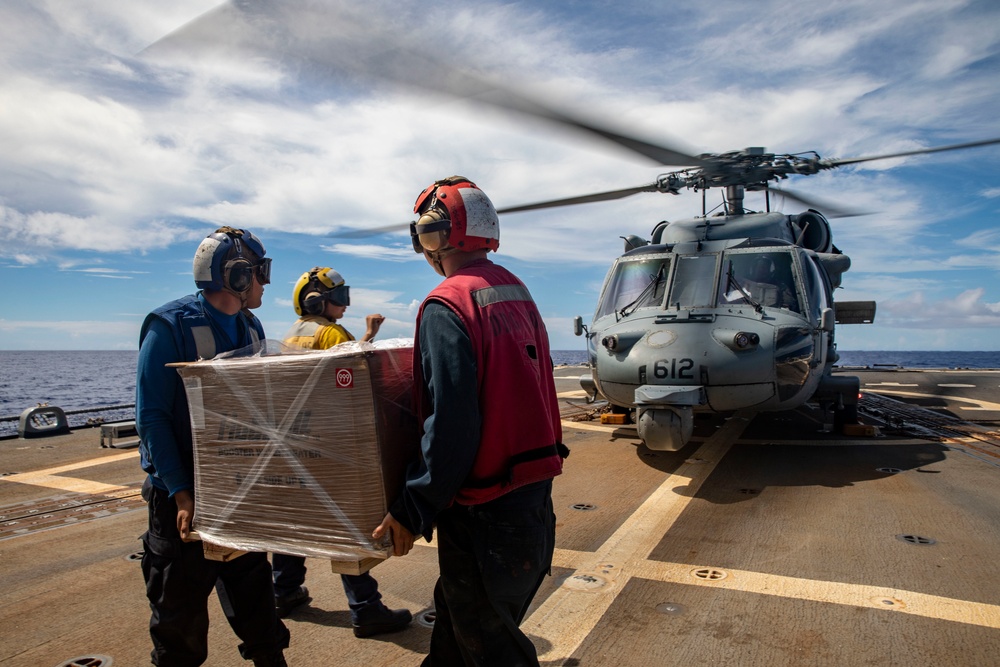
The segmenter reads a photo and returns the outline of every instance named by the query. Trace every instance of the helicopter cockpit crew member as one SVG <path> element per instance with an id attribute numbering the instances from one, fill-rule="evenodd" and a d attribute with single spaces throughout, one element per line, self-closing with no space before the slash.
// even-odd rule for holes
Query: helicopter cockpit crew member
<path id="1" fill-rule="evenodd" d="M 327 349 L 341 343 L 355 340 L 352 334 L 337 322 L 350 304 L 349 288 L 340 274 L 330 267 L 314 267 L 299 278 L 293 290 L 293 307 L 300 317 L 283 339 L 286 345 L 310 349 Z M 391 610 L 382 603 L 377 582 L 369 572 L 359 575 L 340 575 L 348 600 L 354 632 L 357 637 L 368 637 L 402 629 L 411 622 L 412 616 L 408 610 Z M 293 609 L 311 600 L 304 584 L 306 573 L 305 557 L 274 552 L 272 556 L 276 608 L 280 617 L 286 617 Z M 369 314 L 366 319 L 366 331 L 361 341 L 372 341 L 384 320 L 380 314 Z"/>
<path id="2" fill-rule="evenodd" d="M 149 313 L 141 327 L 136 386 L 136 424 L 140 439 L 140 464 L 147 474 L 148 529 L 143 538 L 142 569 L 151 610 L 152 664 L 157 665 L 201 665 L 207 658 L 209 619 L 206 602 L 214 587 L 230 624 L 242 642 L 238 651 L 257 667 L 285 667 L 283 649 L 289 646 L 289 632 L 277 616 L 273 601 L 272 572 L 265 553 L 250 553 L 225 563 L 206 559 L 199 541 L 188 541 L 195 509 L 193 443 L 188 405 L 181 377 L 168 363 L 211 359 L 219 353 L 250 347 L 256 349 L 265 336 L 261 324 L 250 311 L 261 305 L 265 285 L 270 282 L 270 261 L 260 240 L 248 230 L 221 227 L 202 241 L 194 255 L 193 270 L 198 293 L 172 301 Z"/>
<path id="3" fill-rule="evenodd" d="M 762 306 L 784 308 L 799 312 L 798 302 L 794 291 L 788 254 L 781 256 L 784 261 L 779 264 L 783 270 L 779 270 L 778 257 L 772 254 L 764 254 L 759 256 L 754 260 L 749 278 L 746 282 L 746 286 L 754 297 Z"/>
<path id="4" fill-rule="evenodd" d="M 456 176 L 435 182 L 420 194 L 413 211 L 421 217 L 410 226 L 413 246 L 445 280 L 426 297 L 418 312 L 414 356 L 414 378 L 423 428 L 421 459 L 410 467 L 402 493 L 372 536 L 391 535 L 396 556 L 407 554 L 417 534 L 429 539 L 436 524 L 440 575 L 435 588 L 436 620 L 425 665 L 538 665 L 536 650 L 519 626 L 545 574 L 551 569 L 556 524 L 551 501 L 552 478 L 560 474 L 565 456 L 547 334 L 541 316 L 525 285 L 510 272 L 486 258 L 499 244 L 498 216 L 491 202 L 477 186 L 464 177 Z"/>
<path id="5" fill-rule="evenodd" d="M 720 283 L 719 304 L 743 302 L 747 297 L 766 308 L 771 307 L 781 308 L 797 312 L 802 312 L 794 288 L 791 265 L 791 256 L 787 253 L 763 253 L 759 254 L 738 254 L 733 262 L 733 280 L 724 280 Z"/>

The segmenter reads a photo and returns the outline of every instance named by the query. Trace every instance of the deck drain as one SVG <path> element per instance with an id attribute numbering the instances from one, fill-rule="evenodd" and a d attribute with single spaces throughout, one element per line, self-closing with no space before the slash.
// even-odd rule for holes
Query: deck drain
<path id="1" fill-rule="evenodd" d="M 737 491 L 741 494 L 748 495 L 755 495 L 759 493 L 759 490 L 755 489 L 748 488 L 744 488 Z"/>
<path id="2" fill-rule="evenodd" d="M 876 469 L 876 471 L 885 474 L 897 474 L 902 472 L 902 470 L 897 468 L 889 467 L 881 467 Z"/>
<path id="3" fill-rule="evenodd" d="M 571 509 L 582 511 L 589 511 L 596 510 L 598 506 L 588 503 L 577 503 L 570 506 Z"/>
<path id="4" fill-rule="evenodd" d="M 419 612 L 418 612 L 415 618 L 418 624 L 424 627 L 433 628 L 436 620 L 436 609 L 430 608 Z"/>
<path id="5" fill-rule="evenodd" d="M 679 615 L 684 613 L 684 608 L 681 604 L 666 602 L 658 605 L 654 608 L 657 612 L 668 615 Z"/>
<path id="6" fill-rule="evenodd" d="M 910 544 L 922 546 L 927 546 L 936 544 L 936 540 L 932 538 L 910 534 L 902 534 L 896 535 L 896 539 Z"/>
<path id="7" fill-rule="evenodd" d="M 83 656 L 71 659 L 67 661 L 58 664 L 56 667 L 110 667 L 113 663 L 112 657 L 101 655 L 91 655 L 89 656 Z"/>
<path id="8" fill-rule="evenodd" d="M 699 579 L 710 581 L 718 581 L 725 578 L 729 575 L 724 571 L 712 568 L 697 568 L 691 571 L 692 576 Z"/>
<path id="9" fill-rule="evenodd" d="M 125 560 L 132 562 L 141 561 L 142 557 L 143 557 L 144 553 L 143 551 L 138 551 L 130 554 L 124 557 Z"/>

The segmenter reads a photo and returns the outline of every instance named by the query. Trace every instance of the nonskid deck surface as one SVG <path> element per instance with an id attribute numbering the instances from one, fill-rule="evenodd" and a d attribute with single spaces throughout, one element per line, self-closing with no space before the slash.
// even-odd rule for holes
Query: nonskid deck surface
<path id="1" fill-rule="evenodd" d="M 559 528 L 553 573 L 539 592 L 523 626 L 536 645 L 542 665 L 874 665 L 992 665 L 1000 633 L 1000 372 L 861 370 L 863 421 L 879 426 L 878 437 L 846 437 L 830 431 L 829 416 L 810 408 L 789 413 L 698 416 L 693 441 L 678 453 L 653 452 L 640 445 L 633 427 L 603 426 L 588 417 L 601 406 L 587 404 L 577 382 L 583 367 L 557 368 L 566 443 L 573 451 L 553 489 Z M 0 441 L 0 664 L 48 667 L 87 657 L 120 666 L 149 664 L 148 607 L 136 558 L 145 524 L 136 451 L 100 449 L 97 430 L 78 430 L 64 437 Z M 286 620 L 292 634 L 289 665 L 418 665 L 429 645 L 432 591 L 437 571 L 435 546 L 421 541 L 407 558 L 389 560 L 373 570 L 387 605 L 414 611 L 414 625 L 400 633 L 364 640 L 353 637 L 343 587 L 324 561 L 310 559 L 307 583 L 314 600 Z M 209 666 L 241 665 L 234 638 L 213 598 Z"/>

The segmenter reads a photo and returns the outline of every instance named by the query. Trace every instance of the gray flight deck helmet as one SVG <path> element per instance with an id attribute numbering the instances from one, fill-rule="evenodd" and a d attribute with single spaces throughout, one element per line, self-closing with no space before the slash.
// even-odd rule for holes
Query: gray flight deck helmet
<path id="1" fill-rule="evenodd" d="M 255 272 L 261 285 L 269 284 L 271 259 L 265 257 L 266 251 L 260 240 L 252 233 L 246 230 L 227 227 L 221 227 L 203 240 L 196 251 L 193 264 L 193 272 L 196 285 L 199 289 L 216 291 L 225 290 L 241 295 L 249 289 Z"/>

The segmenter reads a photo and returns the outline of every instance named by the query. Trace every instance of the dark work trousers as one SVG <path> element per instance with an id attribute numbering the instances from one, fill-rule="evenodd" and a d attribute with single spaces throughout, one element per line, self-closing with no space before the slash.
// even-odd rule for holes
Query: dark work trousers
<path id="1" fill-rule="evenodd" d="M 153 643 L 152 663 L 160 667 L 196 667 L 207 659 L 209 618 L 207 602 L 214 586 L 229 624 L 242 642 L 238 648 L 244 659 L 276 657 L 289 643 L 289 632 L 276 615 L 270 565 L 264 553 L 249 553 L 227 562 L 209 560 L 204 557 L 201 542 L 181 542 L 176 525 L 177 503 L 164 491 L 153 487 L 149 500 L 149 531 L 143 535 L 144 551 L 142 567 L 151 609 L 150 632 Z"/>
<path id="2" fill-rule="evenodd" d="M 280 596 L 285 596 L 295 591 L 304 584 L 306 572 L 305 557 L 293 555 L 274 553 L 272 559 L 275 595 Z M 368 572 L 360 575 L 341 575 L 341 579 L 350 608 L 353 622 L 358 624 L 359 620 L 358 614 L 361 610 L 370 605 L 378 605 L 381 599 L 377 582 Z"/>
<path id="3" fill-rule="evenodd" d="M 474 506 L 453 505 L 437 516 L 437 536 L 440 573 L 434 592 L 436 615 L 429 654 L 422 663 L 426 667 L 479 666 L 515 667 L 539 664 L 534 646 L 519 626 L 544 577 L 550 570 L 554 550 L 555 522 L 551 498 L 552 484 L 549 480 L 520 488 L 486 504 Z"/>

